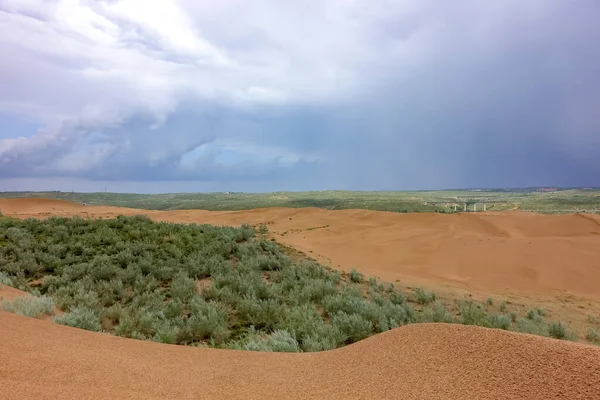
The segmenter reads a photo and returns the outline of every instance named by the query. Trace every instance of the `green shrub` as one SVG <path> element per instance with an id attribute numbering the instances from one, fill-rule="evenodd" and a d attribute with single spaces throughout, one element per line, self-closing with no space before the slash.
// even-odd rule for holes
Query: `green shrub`
<path id="1" fill-rule="evenodd" d="M 167 323 L 162 323 L 156 330 L 156 332 L 152 339 L 153 341 L 161 343 L 172 344 L 176 344 L 180 335 L 180 329 L 178 326 L 174 326 Z"/>
<path id="2" fill-rule="evenodd" d="M 57 316 L 53 319 L 56 323 L 73 327 L 93 331 L 100 331 L 101 327 L 100 318 L 97 312 L 84 306 L 78 306 L 63 315 Z"/>
<path id="3" fill-rule="evenodd" d="M 415 294 L 416 302 L 419 304 L 425 305 L 434 302 L 436 299 L 436 294 L 433 292 L 428 292 L 426 291 L 422 288 L 419 287 L 415 289 Z"/>
<path id="4" fill-rule="evenodd" d="M 586 339 L 591 342 L 594 343 L 600 343 L 600 334 L 597 329 L 593 328 L 590 327 L 587 332 L 586 335 Z"/>
<path id="5" fill-rule="evenodd" d="M 357 314 L 348 314 L 344 312 L 338 312 L 332 316 L 331 323 L 339 329 L 343 334 L 347 336 L 350 342 L 356 342 L 368 337 L 373 330 L 373 324 Z"/>
<path id="6" fill-rule="evenodd" d="M 342 345 L 348 338 L 346 334 L 340 330 L 340 328 L 336 326 L 322 323 L 323 324 L 316 325 L 313 332 L 303 337 L 301 342 L 302 350 L 308 352 L 314 352 L 334 349 Z"/>
<path id="7" fill-rule="evenodd" d="M 499 308 L 501 312 L 505 312 L 506 310 L 506 304 L 507 303 L 503 302 L 501 303 Z"/>
<path id="8" fill-rule="evenodd" d="M 493 305 L 493 299 L 490 297 L 489 296 L 486 300 L 486 305 L 491 305 L 489 306 Z"/>
<path id="9" fill-rule="evenodd" d="M 33 296 L 20 296 L 10 300 L 4 300 L 0 301 L 0 306 L 4 311 L 29 317 L 38 318 L 45 315 L 54 315 L 55 307 L 52 299 L 48 297 L 44 296 L 37 297 Z"/>
<path id="10" fill-rule="evenodd" d="M 12 278 L 7 274 L 1 271 L 0 272 L 0 285 L 3 285 L 12 286 L 13 282 L 12 283 Z"/>
<path id="11" fill-rule="evenodd" d="M 242 301 L 238 304 L 237 311 L 237 316 L 242 324 L 254 326 L 258 328 L 274 328 L 277 323 L 285 311 L 285 307 L 275 300 L 271 299 L 263 300 L 252 297 L 244 297 Z"/>
<path id="12" fill-rule="evenodd" d="M 529 310 L 526 315 L 527 319 L 534 320 L 532 321 L 540 322 L 542 319 L 542 315 L 539 311 L 539 309 L 534 309 L 536 310 Z"/>
<path id="13" fill-rule="evenodd" d="M 170 285 L 169 290 L 171 297 L 181 301 L 186 302 L 194 296 L 196 295 L 197 289 L 195 280 L 188 277 L 187 273 L 184 271 L 179 271 L 174 277 Z"/>
<path id="14" fill-rule="evenodd" d="M 533 320 L 522 318 L 518 318 L 516 322 L 516 331 L 518 332 L 531 334 L 543 336 L 547 336 L 547 329 L 540 323 Z"/>
<path id="15" fill-rule="evenodd" d="M 390 302 L 394 304 L 402 305 L 406 303 L 407 299 L 405 295 L 399 291 L 395 290 L 392 285 L 392 289 L 390 290 L 389 297 Z"/>
<path id="16" fill-rule="evenodd" d="M 227 347 L 234 349 L 251 351 L 274 352 L 299 352 L 300 348 L 298 343 L 291 333 L 281 330 L 274 331 L 271 335 L 266 335 L 256 331 L 254 329 L 250 329 L 248 333 L 243 338 L 228 345 Z"/>
<path id="17" fill-rule="evenodd" d="M 355 283 L 362 283 L 364 279 L 364 275 L 354 269 L 352 269 L 350 273 L 350 280 Z"/>
<path id="18" fill-rule="evenodd" d="M 324 324 L 323 318 L 321 316 L 314 305 L 308 304 L 301 305 L 292 307 L 283 312 L 275 327 L 280 330 L 284 330 L 293 334 L 296 340 L 301 341 L 314 334 L 321 329 Z"/>
<path id="19" fill-rule="evenodd" d="M 550 337 L 558 339 L 565 339 L 567 336 L 567 328 L 560 322 L 556 323 L 553 323 L 549 324 L 548 329 L 548 333 Z"/>
<path id="20" fill-rule="evenodd" d="M 490 320 L 490 327 L 499 329 L 508 330 L 510 326 L 511 322 L 511 320 L 510 316 L 502 315 L 494 315 Z"/>
<path id="21" fill-rule="evenodd" d="M 191 342 L 208 338 L 218 344 L 222 343 L 230 337 L 230 332 L 228 325 L 230 310 L 226 307 L 219 303 L 207 302 L 200 296 L 195 296 L 190 303 L 190 316 L 187 321 L 187 333 Z"/>
<path id="22" fill-rule="evenodd" d="M 480 307 L 471 300 L 457 302 L 460 311 L 461 321 L 462 324 L 468 325 L 489 326 L 488 316 L 486 312 Z"/>
<path id="23" fill-rule="evenodd" d="M 353 294 L 349 292 L 341 292 L 337 294 L 326 296 L 323 300 L 323 305 L 326 315 L 331 316 L 339 312 L 344 312 L 348 314 L 352 314 L 358 310 L 362 309 L 365 301 L 359 294 Z"/>
<path id="24" fill-rule="evenodd" d="M 453 321 L 453 319 L 443 303 L 436 301 L 433 305 L 432 309 L 426 311 L 421 318 L 421 322 L 449 323 Z"/>

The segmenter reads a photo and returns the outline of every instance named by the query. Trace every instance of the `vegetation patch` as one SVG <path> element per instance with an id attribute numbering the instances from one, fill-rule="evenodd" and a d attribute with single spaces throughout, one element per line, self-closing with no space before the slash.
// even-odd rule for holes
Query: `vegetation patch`
<path id="1" fill-rule="evenodd" d="M 54 304 L 51 298 L 44 296 L 37 297 L 33 296 L 22 296 L 9 300 L 4 300 L 0 301 L 0 309 L 9 312 L 29 317 L 38 318 L 47 315 L 49 316 L 54 315 L 55 309 Z"/>
<path id="2" fill-rule="evenodd" d="M 412 294 L 379 282 L 374 278 L 366 279 L 357 270 L 348 274 L 330 269 L 297 254 L 268 239 L 266 226 L 218 227 L 207 225 L 189 225 L 153 222 L 144 216 L 121 217 L 102 220 L 53 217 L 45 220 L 0 218 L 0 282 L 40 295 L 25 305 L 22 300 L 2 303 L 2 308 L 34 317 L 53 312 L 55 304 L 66 313 L 55 318 L 56 323 L 132 338 L 166 343 L 248 350 L 302 352 L 330 350 L 405 324 L 421 322 L 461 323 L 532 332 L 548 336 L 570 338 L 542 322 L 542 313 L 536 312 L 532 319 L 493 313 L 482 303 L 467 301 L 458 304 L 454 313 L 432 293 L 418 287 Z"/>

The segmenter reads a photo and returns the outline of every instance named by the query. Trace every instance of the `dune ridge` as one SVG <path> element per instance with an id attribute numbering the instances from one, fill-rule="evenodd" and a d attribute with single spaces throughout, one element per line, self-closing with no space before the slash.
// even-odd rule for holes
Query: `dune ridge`
<path id="1" fill-rule="evenodd" d="M 590 346 L 471 326 L 436 324 L 409 325 L 380 334 L 350 346 L 326 352 L 297 354 L 246 352 L 185 347 L 138 341 L 85 331 L 0 312 L 0 390 L 4 399 L 85 399 L 108 398 L 135 399 L 179 399 L 204 398 L 255 399 L 268 397 L 275 399 L 394 399 L 398 398 L 411 399 L 600 399 L 600 349 Z"/>

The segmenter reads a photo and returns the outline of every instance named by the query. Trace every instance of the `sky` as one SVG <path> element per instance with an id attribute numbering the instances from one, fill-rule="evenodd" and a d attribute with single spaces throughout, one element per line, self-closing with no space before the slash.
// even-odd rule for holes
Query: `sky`
<path id="1" fill-rule="evenodd" d="M 150 193 L 236 191 L 251 192 L 317 190 L 412 190 L 479 187 L 600 186 L 600 3 L 596 0 L 281 0 L 161 0 L 0 0 L 0 190 L 108 191 Z"/>

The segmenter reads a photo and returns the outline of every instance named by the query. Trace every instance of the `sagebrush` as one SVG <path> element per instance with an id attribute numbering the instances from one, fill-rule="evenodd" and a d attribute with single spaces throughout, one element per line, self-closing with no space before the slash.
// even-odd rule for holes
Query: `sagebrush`
<path id="1" fill-rule="evenodd" d="M 454 322 L 517 330 L 521 321 L 510 316 L 489 314 L 485 307 L 471 303 L 460 304 L 458 317 L 452 314 L 434 293 L 418 288 L 408 294 L 392 285 L 383 285 L 374 278 L 366 279 L 357 271 L 347 274 L 327 268 L 310 259 L 287 255 L 286 250 L 268 238 L 266 227 L 261 225 L 259 232 L 247 224 L 236 228 L 154 222 L 144 216 L 120 217 L 108 220 L 51 217 L 45 220 L 0 218 L 0 280 L 23 290 L 39 291 L 39 295 L 53 301 L 65 314 L 55 318 L 57 323 L 131 338 L 175 344 L 267 351 L 318 351 L 334 349 L 401 325 L 418 322 Z M 542 329 L 539 334 L 551 335 L 550 331 Z M 528 320 L 527 329 L 537 321 Z"/>

